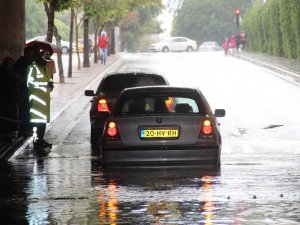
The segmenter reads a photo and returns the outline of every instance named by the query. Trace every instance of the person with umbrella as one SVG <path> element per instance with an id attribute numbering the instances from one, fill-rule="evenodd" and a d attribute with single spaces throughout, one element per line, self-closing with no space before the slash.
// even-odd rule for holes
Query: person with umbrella
<path id="1" fill-rule="evenodd" d="M 53 88 L 53 82 L 51 79 L 51 75 L 47 67 L 47 61 L 42 55 L 40 51 L 40 46 L 32 46 L 35 50 L 35 54 L 34 61 L 28 66 L 27 70 L 28 80 L 27 84 L 28 88 L 30 109 L 30 121 L 35 139 L 34 144 L 35 148 L 51 147 L 52 145 L 48 143 L 44 140 L 44 136 L 46 128 L 46 124 L 50 122 L 50 93 Z"/>

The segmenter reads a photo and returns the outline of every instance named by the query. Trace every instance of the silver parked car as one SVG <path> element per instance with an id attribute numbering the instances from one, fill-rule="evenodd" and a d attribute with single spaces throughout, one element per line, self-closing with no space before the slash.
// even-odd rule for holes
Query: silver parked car
<path id="1" fill-rule="evenodd" d="M 208 41 L 210 42 L 204 42 L 199 46 L 198 51 L 222 51 L 223 49 L 218 43 L 213 41 Z"/>
<path id="2" fill-rule="evenodd" d="M 104 167 L 116 168 L 145 167 L 195 167 L 210 166 L 219 171 L 220 166 L 221 144 L 221 137 L 217 117 L 225 116 L 225 109 L 216 109 L 213 114 L 208 103 L 204 96 L 198 89 L 166 86 L 151 87 L 145 87 L 129 88 L 124 90 L 117 101 L 113 112 L 106 122 L 100 143 L 100 151 L 102 158 Z"/>
<path id="3" fill-rule="evenodd" d="M 156 43 L 150 45 L 149 50 L 154 52 L 158 52 L 181 51 L 187 51 L 189 52 L 197 50 L 197 45 L 196 41 L 185 37 L 169 37 L 160 42 Z"/>

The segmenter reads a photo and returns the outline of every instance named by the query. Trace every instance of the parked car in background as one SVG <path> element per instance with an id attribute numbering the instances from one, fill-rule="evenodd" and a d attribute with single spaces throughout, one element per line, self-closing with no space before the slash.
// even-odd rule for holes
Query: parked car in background
<path id="1" fill-rule="evenodd" d="M 99 144 L 100 137 L 102 133 L 106 119 L 110 116 L 110 114 L 114 108 L 115 103 L 119 95 L 123 89 L 131 87 L 145 86 L 158 85 L 168 85 L 169 83 L 163 75 L 149 73 L 137 72 L 125 72 L 121 73 L 114 73 L 106 74 L 102 79 L 95 93 L 93 90 L 85 90 L 85 96 L 91 96 L 90 121 L 91 126 L 90 141 L 92 146 L 98 146 Z"/>
<path id="2" fill-rule="evenodd" d="M 225 109 L 216 109 L 213 114 L 208 103 L 204 96 L 198 89 L 166 86 L 160 87 L 142 87 L 125 89 L 121 94 L 110 117 L 105 124 L 105 128 L 100 141 L 100 152 L 104 167 L 147 167 L 151 168 L 160 167 L 196 167 L 211 166 L 218 170 L 220 167 L 221 143 L 222 144 L 218 120 L 215 118 L 225 116 Z"/>
<path id="3" fill-rule="evenodd" d="M 197 45 L 196 41 L 185 37 L 169 37 L 160 42 L 156 43 L 150 45 L 149 50 L 155 52 L 160 52 L 179 51 L 184 51 L 191 52 L 197 50 Z"/>
<path id="4" fill-rule="evenodd" d="M 223 49 L 218 43 L 213 41 L 208 41 L 210 42 L 204 42 L 199 46 L 198 51 L 222 51 Z"/>
<path id="5" fill-rule="evenodd" d="M 83 53 L 84 51 L 84 39 L 78 39 L 78 51 L 79 53 Z M 91 53 L 95 52 L 93 50 L 95 46 L 94 41 L 91 39 L 87 40 L 89 41 L 90 53 Z M 74 41 L 73 44 L 73 52 L 77 52 L 76 45 L 76 41 Z"/>
<path id="6" fill-rule="evenodd" d="M 65 54 L 69 52 L 69 50 L 70 42 L 62 40 L 61 41 L 61 50 L 63 54 Z M 32 38 L 26 41 L 26 43 L 28 43 L 32 41 L 46 41 L 47 37 L 46 39 L 46 36 L 39 36 Z M 56 43 L 56 39 L 54 37 L 52 43 L 52 44 L 57 45 Z"/>

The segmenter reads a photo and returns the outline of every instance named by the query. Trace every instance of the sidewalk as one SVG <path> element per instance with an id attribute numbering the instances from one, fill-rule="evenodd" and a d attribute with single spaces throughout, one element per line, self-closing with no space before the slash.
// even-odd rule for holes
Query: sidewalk
<path id="1" fill-rule="evenodd" d="M 245 51 L 243 52 L 239 52 L 231 53 L 232 56 L 243 59 L 255 64 L 271 70 L 284 76 L 287 76 L 291 78 L 296 82 L 300 82 L 300 62 L 293 60 L 280 57 L 273 56 L 262 53 L 254 53 Z"/>
<path id="2" fill-rule="evenodd" d="M 64 112 L 68 107 L 68 102 L 72 102 L 73 100 L 77 98 L 84 93 L 84 89 L 95 79 L 102 73 L 121 58 L 121 55 L 112 55 L 108 57 L 107 65 L 101 64 L 99 60 L 98 65 L 94 63 L 92 56 L 90 59 L 90 67 L 87 68 L 81 67 L 81 70 L 77 70 L 77 66 L 73 68 L 72 78 L 66 77 L 67 71 L 64 71 L 65 77 L 65 83 L 59 83 L 59 78 L 57 74 L 54 75 L 54 89 L 51 93 L 51 103 L 50 110 L 51 108 L 50 116 L 51 120 L 50 124 L 54 122 L 60 114 Z M 11 160 L 17 157 L 25 152 L 29 147 L 33 140 L 32 137 L 27 139 L 23 139 L 17 143 L 14 142 L 9 144 L 7 150 L 9 157 L 4 160 Z"/>

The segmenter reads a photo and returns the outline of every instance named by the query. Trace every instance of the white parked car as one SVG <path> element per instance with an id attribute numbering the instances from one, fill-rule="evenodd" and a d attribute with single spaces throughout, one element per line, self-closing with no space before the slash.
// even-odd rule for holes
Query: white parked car
<path id="1" fill-rule="evenodd" d="M 61 50 L 63 54 L 65 54 L 69 52 L 69 43 L 71 43 L 67 41 L 61 40 Z M 46 41 L 46 36 L 39 36 L 35 37 L 26 41 L 26 43 L 28 43 L 32 41 Z M 52 44 L 56 45 L 56 40 L 57 39 L 53 38 Z"/>
<path id="2" fill-rule="evenodd" d="M 163 51 L 161 52 L 178 51 L 186 51 L 191 52 L 197 50 L 197 45 L 196 41 L 185 37 L 169 37 L 160 42 L 156 43 L 150 45 L 149 50 L 154 52 L 158 52 Z"/>

